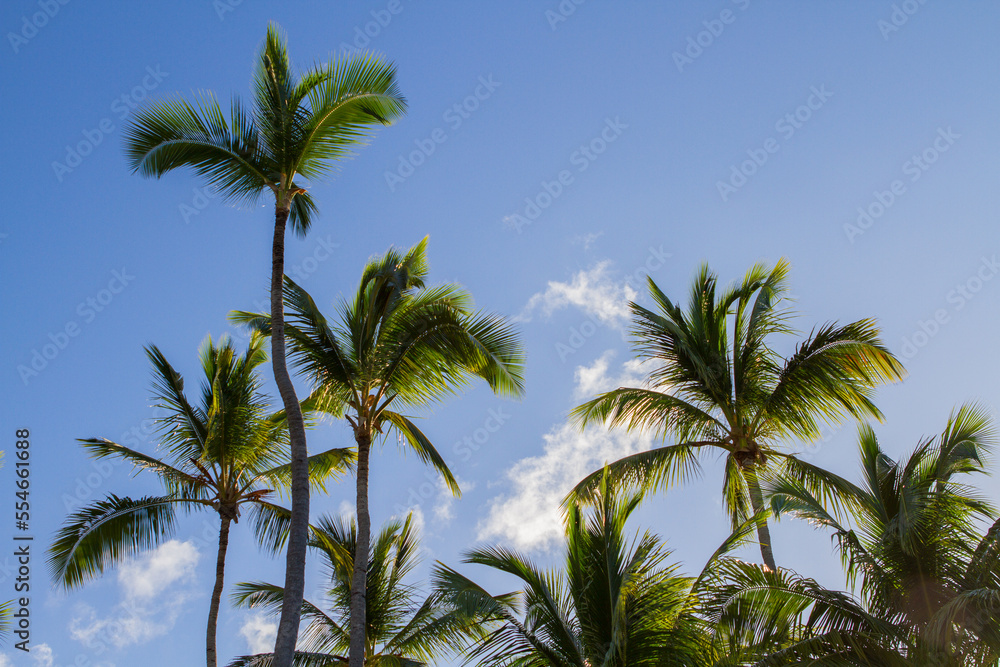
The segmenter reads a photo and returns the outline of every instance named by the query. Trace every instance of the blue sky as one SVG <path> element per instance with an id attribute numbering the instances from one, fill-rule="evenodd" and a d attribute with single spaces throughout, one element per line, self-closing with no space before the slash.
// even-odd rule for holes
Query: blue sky
<path id="1" fill-rule="evenodd" d="M 4 309 L 3 429 L 2 537 L 14 534 L 12 444 L 17 427 L 32 433 L 32 655 L 4 647 L 0 665 L 195 664 L 201 661 L 217 521 L 207 514 L 183 520 L 175 541 L 69 595 L 49 587 L 42 551 L 70 508 L 110 493 L 141 495 L 158 487 L 122 466 L 94 468 L 74 439 L 135 435 L 139 447 L 152 452 L 149 366 L 142 347 L 154 342 L 194 386 L 201 340 L 229 332 L 228 311 L 254 308 L 268 293 L 272 212 L 227 207 L 188 172 L 153 181 L 129 173 L 122 154 L 122 129 L 136 105 L 159 96 L 214 90 L 222 100 L 248 95 L 252 63 L 269 19 L 286 29 L 293 62 L 303 68 L 346 48 L 373 48 L 394 61 L 410 111 L 327 181 L 309 184 L 321 214 L 309 237 L 287 242 L 287 267 L 324 307 L 353 289 L 367 257 L 430 237 L 431 281 L 463 283 L 481 307 L 518 318 L 528 354 L 527 395 L 522 402 L 501 402 L 482 386 L 435 409 L 422 424 L 465 486 L 464 498 L 447 504 L 416 458 L 401 456 L 391 441 L 372 463 L 373 524 L 414 505 L 424 518 L 425 561 L 453 564 L 478 540 L 515 544 L 546 563 L 558 553 L 555 499 L 601 461 L 653 444 L 649 437 L 578 432 L 566 426 L 566 412 L 593 392 L 636 377 L 628 346 L 626 302 L 650 274 L 667 294 L 681 299 L 699 263 L 708 262 L 724 281 L 736 279 L 754 262 L 790 259 L 799 328 L 874 316 L 911 376 L 877 394 L 887 420 L 877 429 L 888 451 L 900 455 L 943 426 L 951 407 L 972 399 L 997 407 L 999 267 L 1000 98 L 997 81 L 999 6 L 986 2 L 791 3 L 745 0 L 679 3 L 564 1 L 481 3 L 389 1 L 297 4 L 225 0 L 135 4 L 13 0 L 1 8 L 6 214 L 0 226 Z M 637 523 L 662 535 L 688 571 L 696 571 L 728 532 L 718 500 L 722 467 L 708 459 L 703 478 L 646 504 Z M 834 586 L 843 582 L 827 536 L 786 521 L 774 529 L 777 562 Z M 243 525 L 234 534 L 226 583 L 252 579 L 281 581 L 280 563 L 258 555 Z M 246 653 L 271 620 L 225 606 L 220 619 L 220 656 Z M 855 474 L 855 427 L 847 424 L 807 450 L 810 460 L 846 475 Z M 313 502 L 316 513 L 349 511 L 353 485 L 347 480 Z M 329 423 L 308 436 L 311 450 L 350 444 L 346 428 Z M 14 597 L 9 556 L 0 572 L 0 600 Z M 468 569 L 498 591 L 508 582 Z M 980 486 L 996 500 L 1000 482 L 988 478 Z M 306 591 L 323 583 L 313 567 Z"/>

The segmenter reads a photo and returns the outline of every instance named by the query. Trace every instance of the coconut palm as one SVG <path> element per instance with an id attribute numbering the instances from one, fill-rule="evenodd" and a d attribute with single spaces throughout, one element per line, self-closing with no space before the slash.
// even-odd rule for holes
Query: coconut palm
<path id="1" fill-rule="evenodd" d="M 370 540 L 370 517 L 368 505 L 369 453 L 376 437 L 394 431 L 426 463 L 437 469 L 454 495 L 461 493 L 457 481 L 429 439 L 401 410 L 422 409 L 467 386 L 476 377 L 483 379 L 497 395 L 521 396 L 523 354 L 517 335 L 500 315 L 473 312 L 470 294 L 455 284 L 427 287 L 426 238 L 404 254 L 392 248 L 383 256 L 368 262 L 354 298 L 340 305 L 340 322 L 331 325 L 306 292 L 286 276 L 285 298 L 289 316 L 286 326 L 293 362 L 317 387 L 311 398 L 319 409 L 350 422 L 357 448 L 357 482 L 358 550 L 367 551 Z M 351 666 L 359 665 L 364 651 L 366 559 L 356 559 L 351 612 Z M 236 312 L 232 319 L 266 333 L 271 331 L 271 319 L 265 314 Z"/>
<path id="2" fill-rule="evenodd" d="M 286 559 L 286 606 L 281 616 L 276 646 L 279 666 L 288 667 L 294 649 L 304 582 L 309 513 L 309 492 L 305 430 L 294 389 L 286 366 L 282 290 L 285 227 L 289 224 L 300 237 L 306 234 L 316 213 L 316 204 L 301 179 L 312 180 L 325 176 L 358 145 L 365 142 L 373 125 L 387 124 L 404 113 L 406 105 L 397 88 L 394 66 L 372 55 L 345 57 L 313 68 L 298 76 L 293 72 L 283 34 L 275 24 L 269 25 L 253 77 L 254 95 L 250 107 L 234 97 L 227 119 L 214 95 L 208 93 L 193 103 L 177 98 L 153 103 L 134 113 L 125 131 L 126 156 L 134 170 L 145 176 L 159 177 L 175 168 L 190 167 L 225 200 L 244 205 L 254 204 L 269 191 L 274 197 L 274 227 L 271 274 L 271 314 L 274 324 L 271 345 L 273 373 L 286 411 L 291 440 L 292 488 L 292 522 Z"/>
<path id="3" fill-rule="evenodd" d="M 705 579 L 700 594 L 700 612 L 710 629 L 709 642 L 715 665 L 756 667 L 801 664 L 856 666 L 912 667 L 902 659 L 894 648 L 905 636 L 895 624 L 882 620 L 868 611 L 861 602 L 848 593 L 826 589 L 814 580 L 785 569 L 771 570 L 765 566 L 730 557 L 717 560 Z"/>
<path id="4" fill-rule="evenodd" d="M 878 419 L 881 415 L 871 398 L 875 384 L 900 379 L 905 373 L 899 361 L 882 344 L 875 321 L 867 319 L 845 325 L 827 324 L 813 330 L 785 360 L 772 347 L 776 335 L 794 333 L 788 323 L 790 311 L 779 307 L 787 291 L 788 262 L 780 260 L 771 270 L 761 264 L 754 265 L 739 283 L 717 293 L 717 276 L 703 265 L 695 278 L 686 312 L 672 302 L 650 278 L 647 284 L 656 309 L 651 310 L 632 302 L 634 344 L 638 357 L 651 366 L 645 387 L 622 387 L 602 394 L 576 408 L 571 414 L 583 426 L 601 422 L 634 430 L 649 429 L 675 442 L 618 460 L 609 466 L 614 475 L 645 490 L 664 488 L 699 471 L 701 459 L 708 450 L 725 453 L 724 506 L 736 528 L 763 508 L 760 479 L 779 470 L 796 477 L 818 492 L 839 488 L 843 481 L 781 449 L 781 443 L 790 439 L 813 440 L 820 436 L 820 422 L 837 423 L 847 416 Z M 758 524 L 758 540 L 765 565 L 776 570 L 767 521 Z M 581 481 L 572 494 L 584 498 L 601 477 L 600 470 Z"/>
<path id="5" fill-rule="evenodd" d="M 987 412 L 977 405 L 965 405 L 951 415 L 941 435 L 923 440 L 906 460 L 895 461 L 884 452 L 870 426 L 863 426 L 859 435 L 863 484 L 842 489 L 838 504 L 830 508 L 795 479 L 778 479 L 767 488 L 774 510 L 789 513 L 832 530 L 852 587 L 860 582 L 860 598 L 871 615 L 898 629 L 888 637 L 901 665 L 977 666 L 996 665 L 1000 657 L 1000 521 L 995 510 L 958 476 L 984 472 L 984 456 L 994 443 L 994 430 Z M 983 535 L 980 530 L 984 520 L 989 527 Z"/>
<path id="6" fill-rule="evenodd" d="M 411 514 L 405 521 L 393 520 L 386 523 L 371 544 L 368 557 L 365 625 L 366 667 L 409 665 L 415 667 L 431 664 L 454 652 L 454 647 L 477 632 L 476 624 L 449 606 L 437 595 L 420 597 L 416 586 L 406 581 L 417 564 L 419 543 Z M 351 591 L 357 544 L 357 522 L 323 516 L 316 525 L 310 544 L 321 553 L 329 582 L 327 610 L 317 603 L 304 601 L 301 616 L 309 621 L 293 663 L 297 667 L 324 665 L 346 665 L 350 643 L 350 617 Z M 273 584 L 254 582 L 238 585 L 233 597 L 235 605 L 275 612 L 281 607 L 283 589 Z M 239 657 L 228 667 L 271 667 L 271 653 Z"/>
<path id="7" fill-rule="evenodd" d="M 199 354 L 204 375 L 199 402 L 192 403 L 184 393 L 184 380 L 154 345 L 146 349 L 154 370 L 154 397 L 164 414 L 157 419 L 162 457 L 148 455 L 108 440 L 95 438 L 79 441 L 97 459 L 116 457 L 156 474 L 164 487 L 163 495 L 134 498 L 109 495 L 70 514 L 49 551 L 49 561 L 54 581 L 68 589 L 78 587 L 139 552 L 154 547 L 175 533 L 177 510 L 212 510 L 220 516 L 220 524 L 215 582 L 210 603 L 206 636 L 207 665 L 216 667 L 216 630 L 231 523 L 238 522 L 243 510 L 248 508 L 254 534 L 269 551 L 278 552 L 286 537 L 290 513 L 269 500 L 276 490 L 288 490 L 291 473 L 288 457 L 289 442 L 284 411 L 270 414 L 267 398 L 261 393 L 262 380 L 256 369 L 266 361 L 263 336 L 252 334 L 246 354 L 240 355 L 229 340 L 206 341 Z M 320 488 L 353 461 L 353 451 L 337 447 L 309 458 L 310 482 Z"/>
<path id="8" fill-rule="evenodd" d="M 677 574 L 677 566 L 666 563 L 670 554 L 657 537 L 647 532 L 629 539 L 625 524 L 640 503 L 640 495 L 617 493 L 609 476 L 603 474 L 591 497 L 592 509 L 571 505 L 566 516 L 567 547 L 563 569 L 542 569 L 525 556 L 500 545 L 469 551 L 463 562 L 483 565 L 516 578 L 521 589 L 513 593 L 494 595 L 454 569 L 439 564 L 434 574 L 436 587 L 457 607 L 481 621 L 490 632 L 467 648 L 466 662 L 486 666 L 562 667 L 684 665 L 712 665 L 706 629 L 697 616 L 697 596 L 691 593 L 700 580 Z"/>

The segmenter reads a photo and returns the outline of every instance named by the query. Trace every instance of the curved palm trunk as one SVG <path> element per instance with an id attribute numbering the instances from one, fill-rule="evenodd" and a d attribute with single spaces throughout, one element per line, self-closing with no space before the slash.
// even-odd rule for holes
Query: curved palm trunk
<path id="1" fill-rule="evenodd" d="M 366 603 L 368 558 L 370 539 L 370 518 L 368 506 L 368 488 L 370 437 L 364 433 L 356 436 L 358 448 L 357 469 L 357 492 L 356 499 L 357 521 L 357 536 L 351 592 L 350 615 L 350 640 L 349 667 L 363 667 L 365 657 L 366 631 Z"/>
<path id="2" fill-rule="evenodd" d="M 226 516 L 220 514 L 221 521 L 216 569 L 216 578 L 211 600 L 207 628 L 206 645 L 207 667 L 217 667 L 217 652 L 216 643 L 218 614 L 224 582 L 225 561 L 228 544 L 230 525 L 231 520 Z"/>
<path id="3" fill-rule="evenodd" d="M 297 639 L 301 608 L 304 592 L 306 551 L 308 535 L 309 508 L 308 466 L 305 433 L 300 406 L 287 369 L 284 338 L 283 295 L 284 233 L 290 209 L 278 205 L 275 212 L 275 226 L 272 250 L 271 307 L 271 344 L 273 373 L 286 412 L 290 439 L 291 461 L 291 517 L 286 562 L 284 593 L 274 653 L 274 667 L 291 667 Z"/>
<path id="4" fill-rule="evenodd" d="M 758 522 L 757 527 L 757 531 L 760 548 L 764 563 L 771 571 L 777 571 L 771 544 L 771 537 L 766 519 Z M 763 507 L 763 499 L 761 490 L 755 472 L 751 469 L 747 469 L 744 474 L 748 487 L 752 506 L 755 513 L 760 511 Z"/>

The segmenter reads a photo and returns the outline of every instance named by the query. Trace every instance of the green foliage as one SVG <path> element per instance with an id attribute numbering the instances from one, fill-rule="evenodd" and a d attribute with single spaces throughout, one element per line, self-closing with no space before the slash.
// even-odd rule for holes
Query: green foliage
<path id="1" fill-rule="evenodd" d="M 994 666 L 1000 657 L 1000 524 L 995 511 L 961 476 L 985 472 L 984 461 L 994 442 L 994 428 L 985 410 L 978 405 L 964 405 L 950 416 L 945 430 L 935 438 L 924 439 L 907 458 L 895 461 L 884 452 L 870 426 L 861 427 L 859 441 L 863 484 L 840 492 L 840 505 L 831 509 L 797 480 L 782 477 L 769 485 L 768 491 L 774 511 L 792 514 L 831 531 L 852 586 L 860 587 L 860 600 L 867 614 L 878 621 L 879 631 L 871 631 L 868 638 L 898 655 L 897 665 Z M 993 524 L 984 535 L 980 533 L 983 520 Z"/>
<path id="2" fill-rule="evenodd" d="M 634 430 L 648 430 L 677 442 L 620 459 L 609 466 L 613 475 L 631 485 L 646 490 L 667 487 L 700 473 L 700 459 L 707 449 L 726 452 L 723 498 L 735 530 L 760 508 L 759 480 L 782 471 L 795 476 L 812 491 L 825 495 L 847 483 L 780 450 L 783 440 L 819 438 L 821 422 L 836 423 L 847 417 L 881 417 L 871 398 L 875 384 L 901 379 L 905 373 L 900 363 L 883 345 L 873 320 L 863 320 L 842 326 L 834 323 L 821 326 L 800 342 L 791 356 L 783 360 L 772 348 L 774 336 L 794 334 L 789 324 L 791 313 L 782 306 L 787 290 L 788 263 L 783 259 L 770 269 L 761 264 L 751 267 L 741 282 L 720 291 L 715 274 L 703 265 L 693 283 L 686 311 L 670 300 L 650 278 L 648 284 L 653 310 L 632 303 L 634 349 L 649 369 L 646 386 L 616 389 L 602 394 L 576 408 L 571 415 L 582 425 L 597 423 Z M 570 498 L 587 498 L 602 477 L 598 470 L 579 483 Z"/>
<path id="3" fill-rule="evenodd" d="M 705 628 L 696 615 L 697 597 L 692 594 L 692 579 L 678 575 L 676 566 L 666 564 L 669 553 L 655 536 L 647 533 L 627 539 L 624 525 L 639 503 L 639 496 L 617 493 L 609 476 L 603 474 L 590 508 L 570 507 L 566 518 L 567 546 L 564 570 L 543 570 L 523 555 L 499 546 L 470 551 L 464 562 L 483 565 L 515 577 L 522 588 L 513 594 L 493 595 L 454 569 L 439 564 L 434 574 L 436 588 L 453 604 L 485 625 L 490 632 L 466 649 L 467 662 L 481 665 L 574 666 L 711 665 Z"/>
<path id="4" fill-rule="evenodd" d="M 298 175 L 310 180 L 328 175 L 339 161 L 352 155 L 352 149 L 368 142 L 371 127 L 388 124 L 405 113 L 406 104 L 397 87 L 394 66 L 371 54 L 344 57 L 310 69 L 297 78 L 292 69 L 285 38 L 276 24 L 270 24 L 253 76 L 253 99 L 249 106 L 234 96 L 227 117 L 213 93 L 205 93 L 193 103 L 178 97 L 151 103 L 135 112 L 125 130 L 126 157 L 133 169 L 143 175 L 158 177 L 176 168 L 189 167 L 227 201 L 249 206 L 257 203 L 267 189 L 275 194 L 277 206 L 289 206 L 291 226 L 302 236 L 308 231 L 317 207 L 308 192 L 293 180 Z"/>
<path id="5" fill-rule="evenodd" d="M 393 520 L 384 525 L 371 544 L 368 561 L 366 600 L 366 665 L 428 665 L 454 652 L 453 648 L 479 632 L 476 624 L 447 604 L 439 595 L 421 596 L 417 587 L 407 581 L 417 563 L 418 545 L 415 525 L 410 515 L 404 522 Z M 325 605 L 304 601 L 301 613 L 307 623 L 293 664 L 297 666 L 344 664 L 349 646 L 351 584 L 357 547 L 357 531 L 355 523 L 327 516 L 321 518 L 313 531 L 310 545 L 323 556 L 324 573 L 329 583 Z M 237 584 L 233 598 L 234 604 L 275 614 L 280 610 L 285 593 L 280 586 L 261 582 Z M 272 664 L 272 654 L 238 657 L 229 667 L 262 667 Z"/>
<path id="6" fill-rule="evenodd" d="M 254 507 L 253 526 L 259 540 L 271 550 L 279 549 L 287 533 L 287 511 L 265 500 L 276 491 L 288 487 L 287 467 L 277 464 L 288 459 L 288 437 L 282 413 L 269 414 L 257 368 L 266 361 L 262 335 L 253 335 L 243 356 L 225 339 L 216 344 L 209 337 L 199 352 L 203 374 L 200 400 L 192 405 L 185 393 L 183 379 L 154 345 L 146 350 L 154 369 L 154 399 L 162 414 L 156 420 L 162 459 L 104 439 L 94 438 L 79 441 L 96 458 L 120 458 L 139 470 L 151 470 L 165 487 L 163 496 L 134 499 L 113 495 L 80 508 L 68 517 L 49 551 L 49 564 L 54 581 L 68 588 L 76 587 L 142 551 L 151 548 L 173 535 L 176 525 L 176 508 L 213 510 L 229 520 L 238 521 L 244 504 Z M 336 449 L 313 456 L 312 482 L 318 486 L 347 469 L 354 456 L 350 450 Z"/>
<path id="7" fill-rule="evenodd" d="M 420 408 L 435 403 L 467 386 L 473 378 L 482 378 L 499 395 L 518 396 L 523 393 L 523 353 L 516 331 L 499 315 L 473 311 L 471 295 L 457 285 L 427 286 L 426 238 L 404 254 L 394 249 L 368 263 L 352 300 L 340 303 L 338 321 L 329 322 L 307 292 L 286 276 L 285 280 L 286 328 L 290 359 L 316 388 L 308 401 L 317 410 L 348 419 L 356 433 L 370 437 L 394 430 L 423 461 L 438 470 L 454 493 L 459 494 L 458 484 L 437 449 L 410 418 L 395 410 Z M 230 319 L 263 334 L 270 334 L 269 314 L 234 312 Z"/>

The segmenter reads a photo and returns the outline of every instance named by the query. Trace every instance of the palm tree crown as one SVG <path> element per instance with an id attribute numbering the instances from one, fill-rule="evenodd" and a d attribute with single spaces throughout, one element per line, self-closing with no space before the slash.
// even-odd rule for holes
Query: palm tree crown
<path id="1" fill-rule="evenodd" d="M 795 479 L 779 479 L 767 488 L 775 511 L 789 513 L 832 530 L 852 587 L 860 581 L 860 598 L 871 615 L 896 628 L 883 639 L 909 665 L 995 665 L 1000 656 L 1000 523 L 995 508 L 983 500 L 973 488 L 958 479 L 959 475 L 984 472 L 984 458 L 994 444 L 994 428 L 986 411 L 977 405 L 965 405 L 951 415 L 941 435 L 923 440 L 905 460 L 894 461 L 884 452 L 870 426 L 861 427 L 859 442 L 863 484 L 847 486 L 837 494 L 836 503 L 824 503 Z M 982 521 L 992 525 L 982 534 Z"/>
<path id="2" fill-rule="evenodd" d="M 652 364 L 646 387 L 617 389 L 600 395 L 575 409 L 572 414 L 584 425 L 597 422 L 634 429 L 648 429 L 676 439 L 676 443 L 624 458 L 611 465 L 612 473 L 644 488 L 664 487 L 697 471 L 703 448 L 722 449 L 726 455 L 723 494 L 734 528 L 762 508 L 758 476 L 781 468 L 816 487 L 837 486 L 841 480 L 782 451 L 778 446 L 783 439 L 818 439 L 820 421 L 836 422 L 846 417 L 881 418 L 871 399 L 874 384 L 900 379 L 905 370 L 881 342 L 873 320 L 862 320 L 841 326 L 834 323 L 817 328 L 784 360 L 770 346 L 774 335 L 794 333 L 788 324 L 790 312 L 779 307 L 787 291 L 788 262 L 781 260 L 770 270 L 760 264 L 753 266 L 739 283 L 719 292 L 715 275 L 704 265 L 695 279 L 686 311 L 671 301 L 650 278 L 648 287 L 656 309 L 651 310 L 632 302 L 634 340 L 639 358 Z M 775 568 L 766 521 L 759 525 L 759 540 L 766 565 Z M 585 495 L 600 478 L 600 470 L 582 481 L 573 493 Z"/>
<path id="3" fill-rule="evenodd" d="M 366 665 L 372 667 L 403 664 L 418 667 L 431 664 L 449 654 L 468 637 L 476 635 L 477 628 L 468 618 L 447 605 L 438 595 L 419 597 L 417 587 L 407 581 L 418 560 L 419 545 L 412 515 L 404 521 L 392 520 L 385 524 L 370 546 L 367 572 L 366 605 Z M 350 643 L 350 615 L 351 589 L 357 546 L 357 527 L 355 522 L 326 516 L 319 519 L 309 544 L 321 553 L 329 582 L 328 611 L 309 601 L 303 603 L 302 615 L 308 622 L 294 665 L 345 665 Z M 252 582 L 238 585 L 233 597 L 236 604 L 250 608 L 261 608 L 274 612 L 280 608 L 284 590 L 271 584 Z M 271 654 L 240 657 L 228 667 L 271 667 Z"/>
<path id="4" fill-rule="evenodd" d="M 216 344 L 209 338 L 201 349 L 201 363 L 204 374 L 200 401 L 192 403 L 184 393 L 184 380 L 154 345 L 146 350 L 154 369 L 154 397 L 164 416 L 157 418 L 162 459 L 99 437 L 80 441 L 97 458 L 118 457 L 141 469 L 154 471 L 164 486 L 164 495 L 132 498 L 113 495 L 81 508 L 68 517 L 50 550 L 49 564 L 55 581 L 67 588 L 77 587 L 143 550 L 152 548 L 175 533 L 177 508 L 215 511 L 221 518 L 215 588 L 210 607 L 207 647 L 209 665 L 215 665 L 215 627 L 222 588 L 230 522 L 238 522 L 244 508 L 249 508 L 252 527 L 259 541 L 270 551 L 279 550 L 287 534 L 288 511 L 269 501 L 275 490 L 287 490 L 289 482 L 288 438 L 284 412 L 269 413 L 257 368 L 266 361 L 263 336 L 253 334 L 245 355 L 240 355 L 226 338 Z M 339 448 L 311 457 L 311 482 L 318 486 L 344 470 L 353 459 L 353 451 Z"/>
<path id="5" fill-rule="evenodd" d="M 454 494 L 460 493 L 455 477 L 429 439 L 402 411 L 429 406 L 466 386 L 474 378 L 483 378 L 496 394 L 518 396 L 523 392 L 523 353 L 516 334 L 500 315 L 473 312 L 471 296 L 457 285 L 427 286 L 426 238 L 404 254 L 393 249 L 368 263 L 353 299 L 341 304 L 339 322 L 331 325 L 306 292 L 286 276 L 285 293 L 289 321 L 287 327 L 293 361 L 317 387 L 311 398 L 318 409 L 346 419 L 352 426 L 357 447 L 357 504 L 359 549 L 366 550 L 371 536 L 368 503 L 369 454 L 374 438 L 394 430 L 422 460 L 436 468 Z M 361 662 L 363 653 L 365 559 L 355 560 L 354 604 L 352 608 L 352 667 Z M 265 333 L 271 333 L 272 321 L 268 315 L 238 312 L 232 318 Z"/>
<path id="6" fill-rule="evenodd" d="M 677 567 L 666 562 L 670 554 L 657 537 L 647 532 L 629 539 L 624 526 L 641 501 L 638 494 L 624 495 L 616 490 L 609 475 L 603 474 L 588 509 L 572 504 L 566 518 L 567 545 L 564 570 L 543 570 L 518 552 L 499 546 L 471 550 L 464 562 L 484 565 L 517 578 L 521 590 L 514 593 L 494 595 L 454 569 L 440 564 L 434 574 L 437 588 L 456 606 L 482 622 L 490 632 L 467 648 L 467 662 L 491 666 L 522 665 L 526 667 L 589 667 L 602 664 L 608 667 L 710 664 L 702 625 L 696 616 L 698 598 L 690 593 L 697 580 L 677 574 Z"/>

